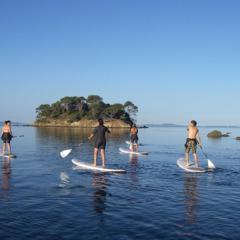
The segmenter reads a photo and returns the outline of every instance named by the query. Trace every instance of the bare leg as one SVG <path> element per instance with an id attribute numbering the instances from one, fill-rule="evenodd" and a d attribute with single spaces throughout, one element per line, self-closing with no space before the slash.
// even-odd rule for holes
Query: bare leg
<path id="1" fill-rule="evenodd" d="M 101 149 L 101 153 L 102 163 L 102 167 L 105 167 L 105 149 Z"/>
<path id="2" fill-rule="evenodd" d="M 189 153 L 187 153 L 185 154 L 186 166 L 189 166 Z"/>
<path id="3" fill-rule="evenodd" d="M 195 153 L 193 154 L 194 158 L 196 167 L 199 167 L 199 159 L 197 154 Z"/>
<path id="4" fill-rule="evenodd" d="M 98 149 L 99 148 L 94 148 L 94 163 L 93 164 L 95 168 L 97 165 Z"/>
<path id="5" fill-rule="evenodd" d="M 140 145 L 136 144 L 136 152 L 140 151 L 139 150 L 139 146 Z"/>
<path id="6" fill-rule="evenodd" d="M 130 145 L 130 151 L 131 151 L 135 150 L 133 149 L 134 147 L 132 143 Z"/>
<path id="7" fill-rule="evenodd" d="M 11 155 L 11 145 L 12 144 L 8 143 L 7 142 L 8 154 Z"/>
<path id="8" fill-rule="evenodd" d="M 2 154 L 5 155 L 6 148 L 6 144 L 4 142 L 3 147 Z"/>

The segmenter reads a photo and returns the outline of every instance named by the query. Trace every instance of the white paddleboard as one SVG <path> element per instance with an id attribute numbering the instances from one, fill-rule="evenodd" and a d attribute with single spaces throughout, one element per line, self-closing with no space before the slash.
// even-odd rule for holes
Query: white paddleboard
<path id="1" fill-rule="evenodd" d="M 13 154 L 9 155 L 8 154 L 2 155 L 4 154 L 0 153 L 0 157 L 6 158 L 10 158 L 8 159 L 13 158 L 17 158 L 17 156 Z"/>
<path id="2" fill-rule="evenodd" d="M 146 152 L 137 152 L 129 150 L 130 149 L 119 148 L 119 151 L 122 153 L 126 154 L 141 155 L 147 155 L 150 153 Z"/>
<path id="3" fill-rule="evenodd" d="M 195 167 L 194 165 L 186 166 L 186 160 L 183 158 L 181 158 L 177 160 L 177 165 L 182 169 L 185 171 L 193 173 L 203 173 L 207 172 L 207 169 L 199 167 Z"/>
<path id="4" fill-rule="evenodd" d="M 125 173 L 126 171 L 127 170 L 119 169 L 113 169 L 101 167 L 95 167 L 91 164 L 89 164 L 79 161 L 81 160 L 74 159 L 73 158 L 72 163 L 75 165 L 81 168 L 89 170 L 97 171 L 106 172 L 121 173 Z"/>

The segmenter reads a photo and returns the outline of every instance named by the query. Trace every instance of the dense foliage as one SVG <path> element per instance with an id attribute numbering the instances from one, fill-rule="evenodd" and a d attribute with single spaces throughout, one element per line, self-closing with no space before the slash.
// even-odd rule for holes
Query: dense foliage
<path id="1" fill-rule="evenodd" d="M 91 95 L 86 98 L 82 97 L 65 97 L 58 101 L 50 105 L 48 104 L 43 104 L 39 106 L 36 110 L 37 116 L 37 121 L 43 121 L 51 119 L 68 120 L 66 121 L 73 122 L 78 121 L 82 119 L 95 120 L 101 117 L 109 119 L 118 119 L 128 123 L 135 122 L 136 115 L 138 111 L 138 107 L 133 104 L 132 102 L 128 101 L 124 104 L 116 103 L 118 104 L 110 104 L 104 103 L 103 99 L 99 96 L 95 95 Z"/>

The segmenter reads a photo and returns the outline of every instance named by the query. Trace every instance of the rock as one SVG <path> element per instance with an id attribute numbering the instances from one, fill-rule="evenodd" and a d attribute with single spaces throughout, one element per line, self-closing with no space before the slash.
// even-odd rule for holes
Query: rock
<path id="1" fill-rule="evenodd" d="M 207 134 L 209 135 L 206 135 L 210 138 L 219 138 L 223 137 L 223 135 L 221 131 L 215 130 L 213 131 Z"/>
<path id="2" fill-rule="evenodd" d="M 38 121 L 33 124 L 34 127 L 64 127 L 83 128 L 93 128 L 97 126 L 98 125 L 98 121 L 96 120 L 85 120 L 85 119 L 75 122 L 70 123 L 66 120 L 60 120 L 48 119 L 44 121 Z M 109 127 L 110 128 L 120 128 L 129 129 L 130 127 L 131 126 L 123 121 L 114 119 L 106 119 L 105 122 L 105 126 Z"/>
<path id="3" fill-rule="evenodd" d="M 222 137 L 230 137 L 230 133 L 224 133 L 226 134 L 222 134 Z"/>

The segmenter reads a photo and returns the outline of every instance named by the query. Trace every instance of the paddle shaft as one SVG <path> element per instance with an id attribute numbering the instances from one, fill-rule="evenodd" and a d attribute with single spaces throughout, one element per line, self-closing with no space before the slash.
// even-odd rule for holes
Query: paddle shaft
<path id="1" fill-rule="evenodd" d="M 202 147 L 199 148 L 201 149 L 204 156 L 208 159 L 208 155 L 204 152 Z"/>
<path id="2" fill-rule="evenodd" d="M 24 135 L 21 135 L 17 136 L 13 136 L 13 138 L 20 138 L 24 137 Z"/>

